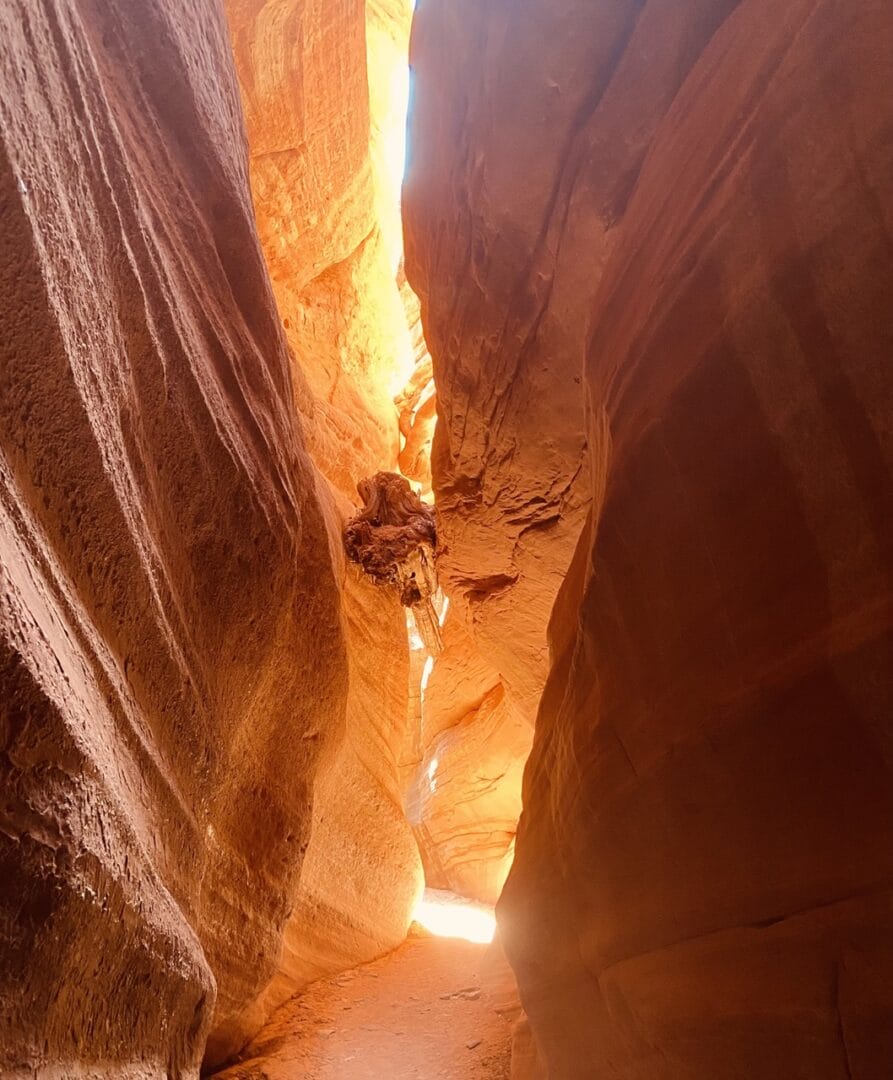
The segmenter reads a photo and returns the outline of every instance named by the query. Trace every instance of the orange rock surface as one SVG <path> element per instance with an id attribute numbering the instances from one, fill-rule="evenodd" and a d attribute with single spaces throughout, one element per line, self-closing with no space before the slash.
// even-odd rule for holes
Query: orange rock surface
<path id="1" fill-rule="evenodd" d="M 427 885 L 493 904 L 498 898 L 511 864 L 516 827 L 521 808 L 521 777 L 532 739 L 532 729 L 507 701 L 504 686 L 496 670 L 481 657 L 463 621 L 450 609 L 444 625 L 443 648 L 424 681 L 420 711 L 419 762 L 406 795 L 406 811 L 418 839 Z"/>
<path id="2" fill-rule="evenodd" d="M 404 938 L 425 867 L 428 884 L 499 902 L 501 934 L 519 984 L 523 1014 L 504 966 L 492 978 L 501 1014 L 514 1021 L 512 1075 L 556 1080 L 888 1080 L 893 1057 L 893 15 L 888 0 L 423 0 L 413 33 L 414 107 L 402 264 L 397 189 L 410 0 L 9 0 L 0 6 L 0 1075 L 25 1080 L 186 1080 L 233 1057 L 286 1000 L 312 982 L 385 953 Z M 433 476 L 446 608 L 442 651 L 427 663 L 394 591 L 378 587 L 344 559 L 343 524 L 356 511 L 356 482 L 399 466 L 428 495 Z M 411 1046 L 411 1067 L 506 1072 L 508 1021 L 489 1015 L 488 1033 L 444 1029 L 455 995 L 437 995 L 438 1028 Z M 321 1059 L 319 1039 L 269 1046 L 263 1034 L 233 1075 L 310 1061 L 334 1071 L 368 1049 L 366 1068 L 400 1061 L 357 1022 Z M 407 947 L 388 971 L 384 1002 L 344 995 L 365 1019 L 410 1002 L 405 972 L 430 990 L 474 955 L 463 948 Z M 336 1004 L 338 989 L 292 1004 L 266 1030 Z"/>
<path id="3" fill-rule="evenodd" d="M 268 2 L 228 0 L 227 9 L 247 125 L 253 195 L 260 237 L 292 355 L 296 404 L 304 423 L 309 451 L 322 476 L 318 490 L 327 509 L 332 556 L 344 581 L 341 603 L 349 661 L 346 740 L 321 765 L 314 801 L 312 834 L 275 975 L 260 997 L 210 1039 L 209 1060 L 218 1062 L 240 1048 L 278 1005 L 314 979 L 382 954 L 402 942 L 423 880 L 418 851 L 403 811 L 397 765 L 408 730 L 408 649 L 404 611 L 394 591 L 381 589 L 343 564 L 342 521 L 353 513 L 358 480 L 396 464 L 398 432 L 394 390 L 414 362 L 391 243 L 400 218 L 396 192 L 386 201 L 385 178 L 372 171 L 373 154 L 394 126 L 388 86 L 409 9 L 396 2 L 377 13 L 377 53 L 367 42 L 365 8 L 355 0 Z M 370 85 L 384 88 L 370 108 Z M 389 29 L 398 41 L 387 49 Z M 367 73 L 367 54 L 376 66 Z"/>
<path id="4" fill-rule="evenodd" d="M 396 282 L 395 231 L 399 242 L 399 209 L 396 190 L 387 195 L 388 137 L 397 123 L 387 86 L 406 64 L 395 55 L 409 24 L 408 4 L 375 5 L 370 13 L 374 84 L 384 86 L 370 111 L 365 4 L 357 0 L 226 0 L 250 146 L 251 182 L 260 238 L 295 364 L 296 401 L 307 427 L 309 449 L 322 473 L 352 499 L 357 481 L 397 461 L 399 435 L 393 397 L 411 373 L 414 357 L 402 299 Z M 398 41 L 388 48 L 389 29 Z"/>
<path id="5" fill-rule="evenodd" d="M 564 37 L 528 37 L 531 22 L 507 4 L 442 3 L 432 0 L 416 13 L 410 59 L 416 75 L 403 202 L 407 278 L 421 300 L 426 339 L 434 361 L 439 417 L 433 448 L 434 485 L 445 551 L 440 565 L 445 591 L 465 617 L 479 648 L 503 678 L 509 698 L 531 725 L 548 669 L 546 630 L 550 610 L 584 519 L 589 497 L 581 370 L 586 326 L 573 315 L 581 295 L 580 280 L 591 281 L 585 238 L 562 228 L 567 206 L 553 192 L 555 166 L 584 90 L 574 78 L 580 26 L 568 26 Z M 528 103 L 552 74 L 571 83 L 567 96 L 554 89 L 555 105 L 541 117 Z M 586 23 L 588 6 L 581 4 L 575 22 Z M 498 66 L 497 58 L 514 54 L 515 62 Z M 490 109 L 500 109 L 496 126 Z"/>
<path id="6" fill-rule="evenodd" d="M 393 364 L 387 303 L 408 336 L 403 303 L 373 216 L 363 5 L 295 5 L 283 26 L 283 5 L 232 5 L 234 17 L 255 17 L 248 50 L 260 50 L 256 90 L 269 117 L 269 139 L 248 106 L 254 188 L 265 252 L 258 245 L 228 28 L 214 6 L 77 2 L 7 5 L 0 13 L 0 255 L 0 511 L 3 758 L 0 773 L 2 960 L 0 968 L 0 1073 L 11 1075 L 194 1077 L 203 1054 L 216 1062 L 242 1045 L 276 1004 L 313 977 L 379 954 L 402 940 L 422 881 L 417 849 L 401 808 L 396 755 L 405 737 L 408 653 L 402 607 L 343 565 L 340 524 L 352 508 L 316 474 L 294 408 L 300 403 L 307 444 L 335 483 L 347 488 L 369 463 L 390 465 L 397 451 L 397 412 L 378 370 Z M 296 71 L 331 70 L 341 60 L 328 117 L 316 83 L 303 111 L 295 105 Z M 275 275 L 280 302 L 301 293 L 303 356 L 276 308 L 263 255 Z"/>
<path id="7" fill-rule="evenodd" d="M 586 513 L 590 496 L 581 374 L 586 321 L 571 315 L 579 301 L 585 247 L 571 230 L 562 234 L 562 205 L 555 206 L 548 169 L 553 167 L 572 119 L 554 112 L 533 129 L 525 104 L 528 72 L 560 63 L 560 43 L 516 41 L 516 15 L 507 5 L 429 2 L 416 12 L 411 55 L 415 78 L 403 203 L 407 278 L 421 300 L 425 336 L 432 355 L 438 398 L 415 395 L 401 467 L 408 471 L 426 463 L 435 413 L 439 414 L 430 454 L 441 541 L 440 578 L 452 605 L 450 620 L 466 628 L 436 663 L 423 711 L 423 767 L 416 781 L 414 812 L 426 817 L 417 833 L 429 876 L 438 867 L 436 881 L 482 899 L 495 899 L 510 865 L 523 767 L 530 749 L 537 706 L 548 671 L 547 629 L 549 614 Z M 437 673 L 464 669 L 486 672 L 461 718 L 441 695 L 446 683 Z M 510 71 L 494 67 L 494 40 L 522 58 Z M 426 741 L 426 732 L 438 732 L 443 709 L 454 731 Z M 439 782 L 433 790 L 426 775 L 436 757 Z M 479 89 L 492 75 L 506 85 Z M 497 100 L 500 116 L 496 131 L 490 112 Z"/>
<path id="8" fill-rule="evenodd" d="M 515 571 L 501 553 L 506 521 L 526 528 L 540 499 L 563 521 L 550 465 L 568 464 L 585 397 L 592 511 L 551 623 L 552 666 L 525 781 L 525 812 L 499 917 L 541 1057 L 551 1076 L 632 1080 L 791 1080 L 883 1080 L 893 1053 L 893 787 L 890 762 L 893 666 L 891 461 L 893 220 L 893 21 L 887 3 L 742 3 L 486 4 L 429 1 L 419 9 L 413 44 L 416 109 L 408 201 L 408 275 L 421 295 L 443 418 L 435 441 L 434 476 L 455 582 L 466 577 L 473 611 L 495 593 L 505 599 L 499 621 L 479 618 L 501 673 L 514 678 L 499 646 L 516 638 L 521 655 L 530 623 L 510 609 Z"/>
<path id="9" fill-rule="evenodd" d="M 284 927 L 282 948 L 274 976 L 257 997 L 209 1043 L 209 1059 L 222 1060 L 241 1048 L 282 1004 L 315 980 L 385 954 L 405 939 L 409 920 L 422 888 L 419 852 L 403 811 L 396 756 L 406 737 L 407 697 L 407 668 L 406 633 L 402 606 L 383 603 L 379 590 L 353 568 L 346 569 L 343 598 L 349 667 L 346 736 L 340 744 L 334 744 L 318 766 L 310 837 L 290 915 Z"/>
<path id="10" fill-rule="evenodd" d="M 0 319 L 0 635 L 3 671 L 0 859 L 3 955 L 0 979 L 0 1070 L 5 1075 L 144 1077 L 195 1075 L 209 1029 L 244 1009 L 273 975 L 309 836 L 317 764 L 342 732 L 349 677 L 336 578 L 314 474 L 294 417 L 287 351 L 254 229 L 238 100 L 225 24 L 213 6 L 76 2 L 13 4 L 0 8 Z"/>

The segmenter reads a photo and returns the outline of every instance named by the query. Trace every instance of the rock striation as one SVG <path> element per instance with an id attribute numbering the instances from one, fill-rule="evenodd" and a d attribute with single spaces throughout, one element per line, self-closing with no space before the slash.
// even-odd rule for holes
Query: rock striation
<path id="1" fill-rule="evenodd" d="M 572 101 L 579 101 L 578 71 L 587 64 L 573 25 L 552 43 L 524 39 L 525 19 L 508 4 L 428 3 L 416 10 L 410 58 L 415 74 L 403 205 L 407 279 L 420 298 L 437 397 L 422 382 L 424 368 L 416 368 L 418 385 L 408 387 L 400 418 L 407 437 L 400 466 L 408 475 L 431 462 L 442 550 L 437 567 L 456 631 L 448 634 L 423 703 L 423 764 L 413 792 L 414 812 L 432 816 L 418 835 L 429 875 L 437 865 L 437 883 L 486 901 L 496 899 L 510 864 L 523 766 L 530 749 L 535 713 L 548 671 L 547 620 L 587 511 L 589 492 L 582 373 L 585 321 L 570 316 L 583 291 L 594 287 L 585 233 L 580 233 L 552 181 L 572 124 Z M 551 76 L 568 81 L 574 94 L 541 118 L 524 103 Z M 481 676 L 463 716 L 457 717 L 441 672 L 464 670 Z M 438 781 L 433 789 L 426 773 L 436 758 Z M 497 58 L 515 56 L 511 72 Z"/>
<path id="2" fill-rule="evenodd" d="M 443 649 L 423 675 L 419 719 L 419 762 L 407 791 L 406 810 L 419 844 L 427 885 L 493 904 L 497 900 L 510 867 L 518 818 L 521 811 L 521 776 L 531 743 L 531 729 L 507 701 L 504 685 L 495 669 L 481 656 L 462 617 L 450 605 L 443 627 Z"/>
<path id="3" fill-rule="evenodd" d="M 314 803 L 313 835 L 275 978 L 219 1044 L 208 1045 L 212 1061 L 227 1057 L 253 1034 L 273 1009 L 312 980 L 380 955 L 403 940 L 423 879 L 415 841 L 402 811 L 398 765 L 408 733 L 408 647 L 404 612 L 396 590 L 379 588 L 344 563 L 342 528 L 355 509 L 357 484 L 372 473 L 397 466 L 399 435 L 394 393 L 415 362 L 403 299 L 397 282 L 398 192 L 388 189 L 388 147 L 401 106 L 394 79 L 405 71 L 405 43 L 411 11 L 403 0 L 367 7 L 357 0 L 226 1 L 248 133 L 252 190 L 260 238 L 292 357 L 296 407 L 302 418 L 310 454 L 320 473 L 320 495 L 328 510 L 332 556 L 344 575 L 342 606 L 348 645 L 349 689 L 346 740 L 322 774 Z"/>
<path id="4" fill-rule="evenodd" d="M 329 532 L 293 409 L 287 349 L 255 233 L 238 96 L 225 24 L 215 5 L 41 0 L 0 7 L 0 574 L 0 645 L 2 661 L 0 1067 L 5 1077 L 195 1077 L 211 1025 L 224 1025 L 257 996 L 274 971 L 310 837 L 311 806 L 318 765 L 343 730 L 349 671 Z"/>
<path id="5" fill-rule="evenodd" d="M 659 3 L 428 2 L 419 9 L 413 42 L 416 112 L 407 208 L 408 275 L 421 296 L 442 418 L 435 442 L 434 483 L 454 581 L 482 576 L 480 611 L 503 589 L 502 618 L 475 620 L 474 631 L 507 641 L 526 627 L 508 615 L 517 564 L 492 561 L 504 521 L 519 518 L 518 494 L 551 496 L 546 466 L 576 435 L 588 444 L 591 511 L 551 620 L 551 671 L 539 712 L 513 868 L 498 913 L 542 1062 L 553 1078 L 881 1080 L 891 1061 L 893 957 L 893 797 L 890 718 L 893 713 L 891 434 L 893 127 L 890 5 L 877 1 L 847 7 L 824 0 Z M 555 442 L 557 404 L 564 403 L 564 442 Z M 499 670 L 513 678 L 497 647 Z"/>
<path id="6" fill-rule="evenodd" d="M 383 603 L 379 591 L 350 566 L 344 572 L 342 599 L 348 663 L 348 691 L 344 740 L 329 740 L 329 749 L 318 766 L 310 837 L 292 909 L 283 930 L 282 947 L 274 975 L 259 996 L 209 1044 L 209 1061 L 228 1058 L 254 1036 L 282 1004 L 316 980 L 383 955 L 403 941 L 422 886 L 419 852 L 405 817 L 397 765 L 398 752 L 406 740 L 408 663 L 404 611 L 396 601 Z"/>
<path id="7" fill-rule="evenodd" d="M 588 5 L 557 22 L 560 34 L 542 17 L 545 38 L 528 37 L 530 20 L 507 3 L 429 2 L 415 14 L 410 60 L 415 74 L 403 203 L 407 278 L 421 301 L 424 326 L 438 388 L 438 421 L 432 453 L 434 484 L 444 550 L 439 566 L 445 590 L 464 616 L 481 651 L 501 675 L 510 701 L 531 725 L 549 666 L 546 633 L 549 613 L 584 520 L 589 497 L 581 364 L 586 326 L 569 315 L 593 279 L 586 237 L 569 218 L 567 194 L 556 188 L 555 174 L 585 92 L 582 83 L 590 59 L 581 43 Z M 545 106 L 538 98 L 547 80 L 558 80 Z"/>
<path id="8" fill-rule="evenodd" d="M 398 768 L 408 717 L 408 649 L 403 609 L 394 590 L 380 590 L 344 564 L 341 535 L 344 519 L 352 514 L 357 482 L 371 472 L 396 466 L 399 435 L 393 394 L 414 362 L 404 303 L 397 283 L 394 229 L 400 230 L 397 194 L 388 203 L 383 149 L 394 128 L 394 69 L 406 67 L 396 54 L 410 14 L 401 0 L 368 11 L 357 1 L 226 2 L 247 128 L 252 189 L 260 239 L 291 353 L 295 402 L 320 479 L 318 489 L 327 510 L 330 544 L 343 586 L 341 601 L 348 648 L 347 724 L 344 741 L 321 769 L 314 802 L 311 840 L 276 973 L 262 995 L 209 1042 L 208 1062 L 223 1060 L 242 1046 L 279 1004 L 314 979 L 382 954 L 403 941 L 423 878 L 417 849 L 402 810 Z"/>
<path id="9" fill-rule="evenodd" d="M 402 811 L 397 758 L 406 735 L 408 655 L 403 609 L 345 564 L 340 531 L 352 508 L 337 488 L 397 459 L 397 411 L 379 376 L 395 367 L 387 311 L 408 336 L 404 305 L 373 215 L 363 5 L 231 4 L 229 28 L 216 4 L 38 2 L 5 5 L 0 13 L 0 655 L 3 689 L 0 716 L 0 1071 L 5 1076 L 187 1078 L 237 1051 L 283 999 L 318 976 L 378 955 L 402 940 L 422 881 L 417 848 Z M 296 106 L 297 75 L 337 71 L 324 101 L 319 85 Z M 264 251 L 256 233 L 241 108 L 245 102 L 252 141 L 251 174 Z M 240 65 L 241 101 L 233 67 L 230 32 L 258 67 Z M 272 116 L 267 130 L 250 109 L 254 101 Z"/>
<path id="10" fill-rule="evenodd" d="M 388 141 L 398 123 L 390 85 L 406 67 L 398 52 L 411 13 L 404 0 L 370 6 L 370 47 L 367 51 L 367 15 L 361 0 L 226 0 L 250 148 L 251 183 L 260 237 L 286 334 L 295 358 L 296 403 L 305 421 L 309 448 L 322 473 L 339 491 L 354 499 L 357 481 L 396 462 L 400 441 L 393 397 L 412 373 L 414 354 L 403 302 L 396 279 L 395 232 L 399 241 L 399 206 L 396 190 L 388 194 Z M 371 113 L 367 55 L 372 57 L 372 83 L 380 89 Z"/>

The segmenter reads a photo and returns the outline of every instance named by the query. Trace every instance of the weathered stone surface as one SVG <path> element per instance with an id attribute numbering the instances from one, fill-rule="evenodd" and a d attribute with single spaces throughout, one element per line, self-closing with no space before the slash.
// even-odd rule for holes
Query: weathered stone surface
<path id="1" fill-rule="evenodd" d="M 286 333 L 295 357 L 296 400 L 307 427 L 308 446 L 319 468 L 335 487 L 353 499 L 357 481 L 396 462 L 398 447 L 397 411 L 392 400 L 413 369 L 413 350 L 396 276 L 393 235 L 399 235 L 399 207 L 395 191 L 388 200 L 383 162 L 394 119 L 393 92 L 376 96 L 375 128 L 371 133 L 365 6 L 361 0 L 226 0 L 248 131 L 252 188 L 260 237 Z M 406 32 L 396 1 L 375 12 L 375 82 L 393 80 L 396 44 L 386 45 Z M 377 170 L 372 169 L 373 133 Z"/>
<path id="2" fill-rule="evenodd" d="M 407 277 L 421 300 L 424 325 L 439 390 L 439 421 L 434 439 L 434 484 L 445 552 L 440 566 L 446 592 L 466 617 L 480 648 L 504 679 L 510 699 L 532 723 L 548 667 L 546 633 L 549 613 L 585 515 L 588 497 L 581 369 L 586 326 L 571 313 L 594 281 L 589 237 L 577 232 L 555 178 L 589 74 L 592 45 L 584 46 L 588 4 L 550 24 L 541 16 L 544 35 L 528 37 L 530 19 L 508 3 L 428 2 L 416 12 L 410 61 L 416 71 L 404 205 Z M 554 82 L 550 101 L 540 101 L 542 86 Z M 514 56 L 511 67 L 499 59 Z"/>
<path id="3" fill-rule="evenodd" d="M 347 522 L 344 529 L 344 544 L 348 558 L 379 584 L 399 585 L 404 606 L 411 607 L 424 595 L 427 599 L 436 589 L 436 580 L 421 594 L 422 581 L 409 588 L 406 583 L 404 567 L 419 548 L 425 549 L 432 574 L 437 544 L 435 516 L 433 509 L 421 502 L 404 477 L 397 473 L 382 471 L 360 482 L 357 489 L 364 505 Z"/>
<path id="4" fill-rule="evenodd" d="M 496 670 L 481 657 L 462 619 L 450 608 L 443 630 L 443 650 L 431 667 L 422 692 L 419 763 L 406 797 L 407 815 L 416 832 L 428 885 L 495 904 L 511 865 L 516 827 L 521 808 L 521 776 L 533 737 L 530 726 L 507 701 L 504 687 Z"/>
<path id="5" fill-rule="evenodd" d="M 214 5 L 40 0 L 0 6 L 0 506 L 2 683 L 0 1069 L 5 1076 L 186 1077 L 195 1075 L 211 1023 L 224 1025 L 258 994 L 274 970 L 310 833 L 312 792 L 318 761 L 342 729 L 348 676 L 335 575 L 314 475 L 294 419 L 287 353 L 254 229 L 237 92 L 223 17 Z"/>
<path id="6" fill-rule="evenodd" d="M 499 916 L 540 1051 L 551 1076 L 654 1079 L 881 1080 L 889 1071 L 893 1025 L 893 884 L 891 482 L 893 134 L 890 5 L 798 0 L 781 8 L 764 0 L 719 3 L 428 2 L 420 10 L 414 44 L 417 109 L 409 205 L 410 277 L 422 295 L 443 421 L 433 468 L 445 535 L 462 570 L 486 563 L 500 517 L 515 515 L 515 493 L 540 476 L 555 424 L 534 404 L 522 445 L 510 409 L 536 371 L 546 401 L 568 400 L 586 340 L 593 512 L 552 620 L 553 664 L 526 779 L 525 814 Z M 568 342 L 567 352 L 543 346 L 551 332 Z M 507 460 L 520 478 L 501 485 Z M 509 620 L 495 635 L 519 632 Z"/>
<path id="7" fill-rule="evenodd" d="M 546 1075 L 540 1058 L 530 1024 L 526 1016 L 522 1016 L 514 1023 L 512 1031 L 511 1064 L 511 1080 L 545 1080 Z"/>
<path id="8" fill-rule="evenodd" d="M 308 382 L 290 356 L 255 233 L 239 102 L 226 28 L 216 6 L 77 2 L 62 7 L 42 2 L 7 5 L 0 14 L 0 175 L 2 355 L 0 374 L 0 627 L 3 697 L 0 1071 L 9 1076 L 194 1076 L 208 1036 L 209 1063 L 237 1049 L 279 1001 L 317 975 L 379 954 L 402 940 L 421 881 L 417 850 L 400 805 L 396 755 L 406 736 L 408 657 L 402 607 L 345 568 L 340 533 L 349 505 L 335 505 L 311 464 L 295 416 L 295 396 L 304 409 L 309 443 L 335 482 L 353 483 L 361 448 L 376 468 L 396 460 L 397 432 L 393 390 L 377 382 L 389 308 L 407 336 L 404 307 L 373 216 L 362 5 L 314 5 L 302 22 L 280 5 L 250 5 L 258 20 L 246 37 L 261 60 L 255 88 L 273 117 L 269 140 L 253 121 L 255 187 L 273 204 L 260 223 L 273 272 L 289 267 L 302 297 L 303 338 L 313 346 Z M 327 135 L 278 78 L 286 58 L 293 76 L 306 54 L 308 70 L 344 61 Z M 298 117 L 314 137 L 289 157 Z M 380 344 L 359 355 L 352 346 L 377 335 Z M 289 190 L 287 213 L 274 201 Z"/>
<path id="9" fill-rule="evenodd" d="M 409 324 L 421 341 L 422 349 L 415 351 L 416 365 L 408 382 L 394 400 L 399 416 L 399 427 L 403 442 L 398 459 L 399 468 L 403 475 L 418 485 L 421 494 L 426 497 L 430 496 L 432 483 L 431 462 L 431 448 L 437 420 L 437 406 L 432 361 L 424 344 L 418 301 L 407 285 L 402 290 L 406 299 Z"/>
<path id="10" fill-rule="evenodd" d="M 403 812 L 397 755 L 406 740 L 408 659 L 404 610 L 394 595 L 388 598 L 353 567 L 344 567 L 341 551 L 333 546 L 333 554 L 344 575 L 342 586 L 345 634 L 349 663 L 346 739 L 331 748 L 320 763 L 314 797 L 312 829 L 294 905 L 284 930 L 282 950 L 274 977 L 263 992 L 225 1033 L 218 1047 L 209 1047 L 214 1058 L 228 1057 L 254 1035 L 280 1005 L 315 980 L 383 955 L 405 939 L 409 920 L 422 889 L 422 874 L 418 849 Z M 330 518 L 340 528 L 344 508 Z"/>
<path id="11" fill-rule="evenodd" d="M 394 121 L 387 97 L 375 102 L 376 129 L 370 133 L 370 86 L 387 81 L 395 53 L 383 47 L 368 80 L 364 5 L 353 0 L 233 3 L 227 4 L 248 127 L 253 194 L 262 243 L 293 357 L 296 398 L 313 461 L 334 490 L 334 500 L 321 485 L 321 498 L 329 509 L 329 531 L 335 562 L 346 576 L 342 604 L 348 650 L 349 682 L 346 741 L 322 763 L 314 802 L 312 835 L 276 973 L 263 995 L 209 1046 L 209 1060 L 219 1060 L 240 1047 L 278 1004 L 319 976 L 378 956 L 403 940 L 423 878 L 417 849 L 401 806 L 397 761 L 408 732 L 408 647 L 404 614 L 395 590 L 377 588 L 343 566 L 342 530 L 360 479 L 396 465 L 398 434 L 394 391 L 413 362 L 405 311 L 386 239 L 400 223 L 396 191 L 388 205 L 369 165 L 373 147 L 386 138 Z M 380 12 L 381 33 L 388 31 L 388 11 Z"/>
<path id="12" fill-rule="evenodd" d="M 535 44 L 518 38 L 510 5 L 430 2 L 416 12 L 411 59 L 416 72 L 404 201 L 407 277 L 419 296 L 439 393 L 411 385 L 401 404 L 401 427 L 407 439 L 399 463 L 406 474 L 421 479 L 431 460 L 442 549 L 438 575 L 453 606 L 450 619 L 469 628 L 458 654 L 438 658 L 425 702 L 423 730 L 439 728 L 439 673 L 466 664 L 488 670 L 478 703 L 490 692 L 499 708 L 468 711 L 454 732 L 422 745 L 424 767 L 416 780 L 417 810 L 430 818 L 419 838 L 429 875 L 439 865 L 437 880 L 477 897 L 493 899 L 507 873 L 520 794 L 520 779 L 548 666 L 546 634 L 549 613 L 584 519 L 588 498 L 582 383 L 585 323 L 567 315 L 594 284 L 592 272 L 583 275 L 586 235 L 578 236 L 547 175 L 561 159 L 570 121 L 556 110 L 533 127 L 526 107 L 528 77 L 539 80 L 543 71 L 574 83 L 576 69 L 585 67 L 573 25 L 555 43 L 547 36 Z M 424 774 L 436 756 L 441 785 L 431 791 Z M 512 73 L 498 67 L 499 48 L 516 58 Z M 489 86 L 491 74 L 506 85 Z M 533 161 L 525 148 L 536 145 Z"/>

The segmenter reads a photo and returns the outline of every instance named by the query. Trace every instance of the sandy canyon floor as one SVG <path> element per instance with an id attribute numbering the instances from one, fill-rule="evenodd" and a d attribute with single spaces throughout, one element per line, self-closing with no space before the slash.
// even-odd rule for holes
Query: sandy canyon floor
<path id="1" fill-rule="evenodd" d="M 460 1080 L 507 1080 L 510 1074 L 511 1023 L 492 988 L 492 952 L 486 945 L 413 933 L 399 949 L 381 959 L 314 984 L 302 995 L 284 1005 L 233 1066 L 216 1075 L 217 1080 Z"/>

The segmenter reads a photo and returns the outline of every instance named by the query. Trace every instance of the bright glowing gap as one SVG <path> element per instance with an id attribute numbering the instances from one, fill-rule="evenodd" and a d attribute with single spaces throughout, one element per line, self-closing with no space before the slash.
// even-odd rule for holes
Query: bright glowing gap
<path id="1" fill-rule="evenodd" d="M 494 908 L 464 899 L 452 893 L 440 890 L 426 889 L 413 914 L 413 919 L 434 936 L 460 938 L 479 944 L 488 944 L 493 940 L 496 926 Z"/>

